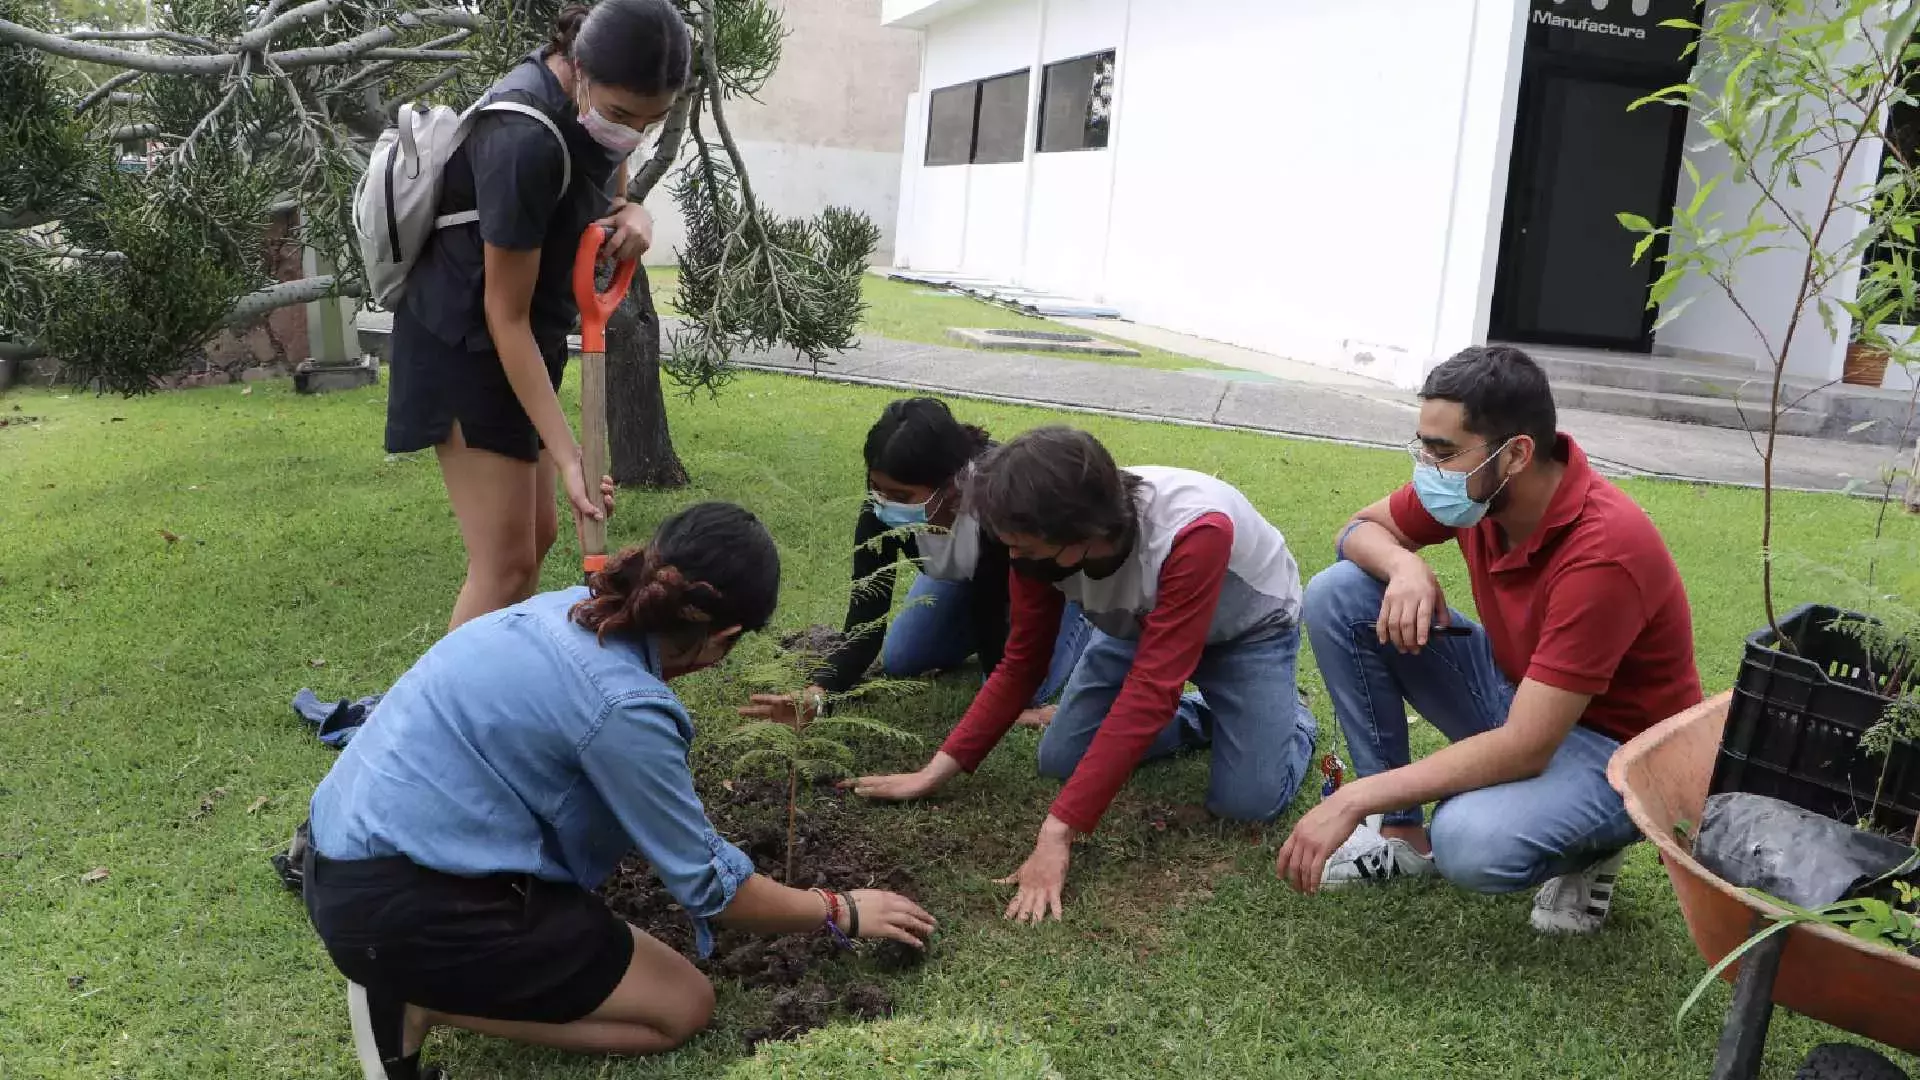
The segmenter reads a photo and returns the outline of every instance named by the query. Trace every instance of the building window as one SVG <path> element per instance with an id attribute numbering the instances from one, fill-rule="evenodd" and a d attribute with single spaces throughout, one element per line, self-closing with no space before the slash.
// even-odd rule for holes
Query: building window
<path id="1" fill-rule="evenodd" d="M 974 123 L 978 91 L 978 83 L 968 83 L 933 91 L 929 103 L 929 123 L 925 164 L 931 166 L 963 165 L 971 161 Z"/>
<path id="2" fill-rule="evenodd" d="M 1029 71 L 1022 71 L 985 80 L 980 83 L 978 118 L 976 124 L 973 164 L 1014 163 L 1024 159 L 1026 122 L 1029 102 Z"/>
<path id="3" fill-rule="evenodd" d="M 1044 69 L 1038 147 L 1039 152 L 1052 152 L 1103 149 L 1108 146 L 1114 93 L 1116 53 L 1110 51 L 1047 65 Z"/>
<path id="4" fill-rule="evenodd" d="M 935 90 L 929 97 L 926 166 L 1010 163 L 1023 161 L 1031 72 L 1023 70 L 1013 73 Z"/>

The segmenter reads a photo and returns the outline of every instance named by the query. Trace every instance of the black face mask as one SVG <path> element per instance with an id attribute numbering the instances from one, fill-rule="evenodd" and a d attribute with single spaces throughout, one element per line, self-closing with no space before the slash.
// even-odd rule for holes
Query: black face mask
<path id="1" fill-rule="evenodd" d="M 1010 566 L 1014 572 L 1028 579 L 1049 583 L 1057 583 L 1082 571 L 1082 566 L 1063 566 L 1051 559 L 1021 558 L 1009 558 Z"/>

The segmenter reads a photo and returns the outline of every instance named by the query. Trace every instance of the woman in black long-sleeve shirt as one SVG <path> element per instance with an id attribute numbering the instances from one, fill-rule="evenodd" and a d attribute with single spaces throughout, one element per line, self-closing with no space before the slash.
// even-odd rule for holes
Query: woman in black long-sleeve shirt
<path id="1" fill-rule="evenodd" d="M 977 656 L 983 675 L 990 674 L 1001 658 L 1010 624 L 1007 549 L 988 534 L 959 506 L 956 479 L 991 443 L 985 430 L 958 422 L 945 403 L 929 397 L 892 401 L 869 431 L 864 450 L 870 496 L 863 504 L 855 531 L 855 549 L 845 642 L 824 660 L 813 691 L 830 697 L 858 685 L 878 657 L 888 676 L 907 677 L 960 667 L 969 656 Z M 1051 711 L 1038 707 L 1058 695 L 1087 640 L 1087 622 L 1072 610 L 1063 621 L 1049 674 L 1024 718 L 1029 723 L 1044 723 Z M 888 622 L 895 586 L 894 568 L 904 555 L 920 567 L 904 611 Z"/>

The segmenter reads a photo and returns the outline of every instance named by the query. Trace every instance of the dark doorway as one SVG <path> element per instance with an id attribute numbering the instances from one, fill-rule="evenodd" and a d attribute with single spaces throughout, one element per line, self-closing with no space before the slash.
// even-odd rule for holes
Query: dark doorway
<path id="1" fill-rule="evenodd" d="M 1681 166 L 1687 113 L 1667 106 L 1627 107 L 1649 93 L 1687 78 L 1688 64 L 1680 58 L 1692 34 L 1657 24 L 1694 15 L 1693 0 L 1535 0 L 1529 20 L 1490 330 L 1500 340 L 1645 351 L 1651 349 L 1654 312 L 1647 308 L 1648 291 L 1658 268 L 1652 256 L 1632 264 L 1635 237 L 1618 224 L 1618 213 L 1633 212 L 1661 225 L 1670 221 Z"/>

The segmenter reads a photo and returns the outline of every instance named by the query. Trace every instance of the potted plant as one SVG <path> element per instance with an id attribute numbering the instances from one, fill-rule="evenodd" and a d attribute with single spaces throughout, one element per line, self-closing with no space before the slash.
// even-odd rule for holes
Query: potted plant
<path id="1" fill-rule="evenodd" d="M 1890 354 L 1886 349 L 1864 340 L 1856 333 L 1847 350 L 1842 381 L 1849 385 L 1879 388 L 1885 382 L 1889 366 Z"/>

